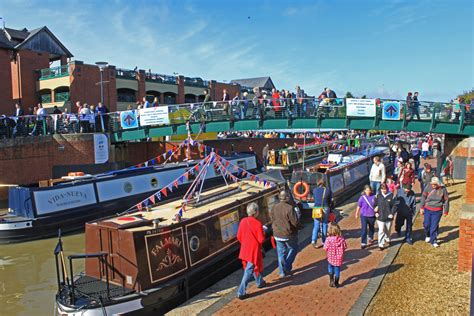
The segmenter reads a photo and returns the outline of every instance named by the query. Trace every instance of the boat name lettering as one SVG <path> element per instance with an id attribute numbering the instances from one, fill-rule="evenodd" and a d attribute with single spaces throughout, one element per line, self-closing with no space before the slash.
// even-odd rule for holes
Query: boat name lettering
<path id="1" fill-rule="evenodd" d="M 174 264 L 182 262 L 183 260 L 179 255 L 174 253 L 173 250 L 174 247 L 181 248 L 182 243 L 180 239 L 171 236 L 165 238 L 155 245 L 150 251 L 151 255 L 155 257 L 159 256 L 161 251 L 165 251 L 164 255 L 156 268 L 156 271 L 160 271 L 164 269 L 168 268 L 174 265 Z"/>
<path id="2" fill-rule="evenodd" d="M 75 201 L 70 201 L 70 200 L 65 203 L 66 204 L 80 202 L 78 201 L 87 199 L 87 195 L 85 192 L 77 191 L 68 191 L 64 193 L 57 194 L 48 199 L 48 203 L 53 204 L 57 203 L 59 200 L 69 198 L 80 198 L 79 200 Z"/>

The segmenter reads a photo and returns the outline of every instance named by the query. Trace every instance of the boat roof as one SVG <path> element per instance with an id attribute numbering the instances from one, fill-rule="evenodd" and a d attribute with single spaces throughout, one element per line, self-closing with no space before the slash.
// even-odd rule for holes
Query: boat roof
<path id="1" fill-rule="evenodd" d="M 169 226 L 173 224 L 179 224 L 175 220 L 175 216 L 179 211 L 182 205 L 182 200 L 178 199 L 170 202 L 152 207 L 147 210 L 131 212 L 125 215 L 118 216 L 91 223 L 89 224 L 98 224 L 108 226 L 112 226 L 134 232 L 142 231 Z M 198 204 L 194 206 L 187 204 L 181 220 L 188 220 L 237 201 L 246 198 L 250 195 L 255 195 L 269 188 L 268 186 L 249 180 L 243 180 L 236 183 L 232 183 L 227 186 L 223 186 L 202 192 L 200 196 L 201 201 L 216 195 L 223 194 L 222 196 L 203 204 Z M 153 221 L 158 220 L 160 224 L 154 228 Z M 233 193 L 229 195 L 224 195 L 227 191 Z M 237 193 L 231 190 L 239 190 Z"/>

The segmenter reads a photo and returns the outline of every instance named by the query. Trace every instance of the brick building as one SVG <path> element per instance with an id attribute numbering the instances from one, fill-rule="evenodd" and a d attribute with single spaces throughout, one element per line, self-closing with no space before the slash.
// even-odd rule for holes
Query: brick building
<path id="1" fill-rule="evenodd" d="M 30 31 L 26 29 L 19 30 L 6 28 L 0 30 L 0 81 L 2 85 L 0 92 L 0 114 L 12 114 L 15 102 L 20 103 L 27 114 L 29 108 L 41 102 L 46 109 L 51 109 L 55 106 L 75 110 L 71 105 L 78 101 L 96 105 L 101 100 L 101 70 L 104 103 L 111 111 L 125 110 L 127 106 L 147 97 L 150 101 L 157 97 L 161 104 L 194 103 L 204 99 L 204 90 L 208 89 L 213 100 L 217 101 L 222 99 L 222 90 L 226 89 L 230 96 L 248 88 L 236 82 L 226 83 L 182 76 L 171 76 L 138 69 L 131 70 L 118 68 L 113 65 L 106 65 L 102 70 L 96 65 L 86 64 L 81 61 L 71 60 L 73 56 L 52 32 L 46 26 Z M 57 67 L 50 67 L 53 62 L 59 63 Z M 270 77 L 265 77 L 267 82 L 271 82 Z"/>

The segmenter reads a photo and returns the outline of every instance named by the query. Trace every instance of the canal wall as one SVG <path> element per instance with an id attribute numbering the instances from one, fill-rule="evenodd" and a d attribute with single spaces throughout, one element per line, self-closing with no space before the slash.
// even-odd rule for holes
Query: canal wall
<path id="1" fill-rule="evenodd" d="M 83 171 L 87 173 L 98 173 L 134 165 L 162 154 L 173 148 L 171 144 L 162 142 L 134 142 L 122 144 L 109 145 L 109 162 L 105 164 L 95 164 L 94 147 L 94 139 L 93 134 L 72 134 L 70 135 L 53 135 L 38 137 L 25 137 L 3 140 L 0 144 L 0 184 L 29 184 L 65 175 L 70 171 Z M 0 186 L 0 201 L 8 199 L 8 187 Z M 184 151 L 179 156 L 180 160 L 184 155 Z"/>

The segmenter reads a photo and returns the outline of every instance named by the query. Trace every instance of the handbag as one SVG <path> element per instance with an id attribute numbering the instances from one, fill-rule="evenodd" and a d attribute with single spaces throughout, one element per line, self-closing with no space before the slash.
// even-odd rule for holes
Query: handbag
<path id="1" fill-rule="evenodd" d="M 321 207 L 314 207 L 312 211 L 312 218 L 315 219 L 320 219 L 323 217 L 324 213 L 324 209 Z M 326 188 L 324 188 L 323 193 L 321 200 L 321 206 L 323 205 Z"/>

